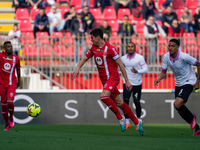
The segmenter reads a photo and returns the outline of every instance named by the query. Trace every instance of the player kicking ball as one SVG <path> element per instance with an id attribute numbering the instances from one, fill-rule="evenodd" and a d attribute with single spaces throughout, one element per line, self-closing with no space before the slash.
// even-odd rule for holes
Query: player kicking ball
<path id="1" fill-rule="evenodd" d="M 4 41 L 4 50 L 6 51 L 0 52 L 0 95 L 1 104 L 2 108 L 2 112 L 5 123 L 5 127 L 4 131 L 8 131 L 9 129 L 14 127 L 14 122 L 13 118 L 14 110 L 14 105 L 13 103 L 14 97 L 16 93 L 16 88 L 20 86 L 20 61 L 19 57 L 13 54 L 13 52 L 12 45 L 10 41 L 6 41 L 5 43 Z M 18 80 L 15 75 L 15 70 L 17 70 L 17 74 Z M 8 118 L 8 113 L 10 114 Z"/>
<path id="2" fill-rule="evenodd" d="M 125 103 L 123 101 L 119 95 L 120 93 L 117 87 L 120 81 L 120 77 L 118 71 L 118 65 L 123 75 L 126 82 L 125 86 L 129 92 L 132 88 L 132 86 L 128 79 L 125 69 L 122 63 L 120 58 L 119 53 L 114 46 L 110 45 L 108 42 L 103 40 L 103 33 L 101 29 L 98 28 L 93 30 L 90 33 L 91 36 L 91 40 L 93 44 L 89 49 L 86 54 L 86 56 L 81 59 L 73 73 L 73 80 L 78 74 L 80 69 L 85 63 L 88 59 L 94 56 L 94 58 L 99 74 L 101 81 L 103 85 L 103 90 L 101 94 L 101 99 L 113 112 L 116 116 L 119 121 L 120 127 L 123 133 L 126 129 L 126 122 L 125 117 L 121 115 L 117 107 L 117 106 L 133 121 L 141 136 L 143 136 L 143 130 L 142 125 L 141 123 L 133 113 L 130 107 Z"/>
<path id="3" fill-rule="evenodd" d="M 173 71 L 175 78 L 175 99 L 174 106 L 178 112 L 181 117 L 188 123 L 189 123 L 192 130 L 195 129 L 195 131 L 193 135 L 198 135 L 200 134 L 200 130 L 199 126 L 196 122 L 196 116 L 195 114 L 190 112 L 190 111 L 185 105 L 187 101 L 190 94 L 192 93 L 193 89 L 197 89 L 199 88 L 200 68 L 200 64 L 197 59 L 196 59 L 188 54 L 182 52 L 178 50 L 180 45 L 180 42 L 176 39 L 171 39 L 168 46 L 169 52 L 167 53 L 163 56 L 162 65 L 162 70 L 160 74 L 158 79 L 154 81 L 154 85 L 158 85 L 159 82 L 165 77 L 168 67 Z M 191 66 L 191 65 L 196 66 L 197 66 L 198 74 L 197 79 L 195 73 Z"/>

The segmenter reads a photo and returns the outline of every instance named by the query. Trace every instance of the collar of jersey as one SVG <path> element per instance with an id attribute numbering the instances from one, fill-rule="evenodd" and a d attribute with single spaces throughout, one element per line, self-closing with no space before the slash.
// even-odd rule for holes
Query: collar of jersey
<path id="1" fill-rule="evenodd" d="M 129 57 L 127 53 L 127 58 L 130 60 L 134 58 L 136 54 L 136 52 L 132 55 L 134 56 Z"/>
<path id="2" fill-rule="evenodd" d="M 177 59 L 178 60 L 180 53 L 179 49 L 178 51 L 178 55 L 177 53 L 176 59 L 175 57 L 174 59 L 170 57 L 170 56 L 169 54 L 170 60 L 172 60 L 174 63 Z"/>

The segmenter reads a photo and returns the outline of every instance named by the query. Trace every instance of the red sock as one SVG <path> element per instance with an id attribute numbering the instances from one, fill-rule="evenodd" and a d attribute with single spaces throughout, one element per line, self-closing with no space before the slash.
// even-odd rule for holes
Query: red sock
<path id="1" fill-rule="evenodd" d="M 1 103 L 2 109 L 3 118 L 4 118 L 6 126 L 8 123 L 9 125 L 8 116 L 8 104 L 6 103 Z"/>
<path id="2" fill-rule="evenodd" d="M 14 109 L 14 107 L 13 100 L 7 100 L 9 113 L 10 113 L 10 119 L 13 119 Z"/>
<path id="3" fill-rule="evenodd" d="M 106 96 L 102 96 L 101 99 L 114 113 L 119 121 L 120 120 L 122 119 L 122 117 L 116 105 L 112 99 L 110 97 Z"/>
<path id="4" fill-rule="evenodd" d="M 127 104 L 123 102 L 123 103 L 120 107 L 125 114 L 133 121 L 135 125 L 138 125 L 139 122 L 135 115 L 133 113 L 131 109 Z"/>

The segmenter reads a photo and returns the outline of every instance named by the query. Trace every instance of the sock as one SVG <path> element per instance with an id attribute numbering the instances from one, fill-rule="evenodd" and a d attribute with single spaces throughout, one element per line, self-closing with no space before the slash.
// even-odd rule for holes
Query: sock
<path id="1" fill-rule="evenodd" d="M 126 119 L 126 123 L 129 124 L 130 124 L 130 123 L 129 119 Z"/>
<path id="2" fill-rule="evenodd" d="M 194 116 L 188 109 L 185 105 L 181 105 L 181 106 L 178 110 L 177 108 L 179 115 L 180 113 L 180 115 L 186 122 L 190 124 L 192 121 Z"/>
<path id="3" fill-rule="evenodd" d="M 7 126 L 9 124 L 8 117 L 8 104 L 6 103 L 1 103 L 2 108 L 2 112 L 5 123 Z"/>
<path id="4" fill-rule="evenodd" d="M 125 114 L 133 121 L 135 125 L 138 125 L 139 122 L 135 115 L 133 113 L 130 107 L 125 103 L 123 103 L 120 107 Z"/>
<path id="5" fill-rule="evenodd" d="M 123 98 L 125 103 L 128 105 L 129 105 L 129 98 L 124 98 L 126 97 Z M 129 118 L 127 115 L 127 114 L 124 113 L 125 118 Z"/>
<path id="6" fill-rule="evenodd" d="M 14 108 L 13 100 L 7 100 L 9 113 L 10 113 L 10 118 L 8 118 L 12 121 L 13 120 Z"/>
<path id="7" fill-rule="evenodd" d="M 102 96 L 101 99 L 113 112 L 116 116 L 119 121 L 120 119 L 121 121 L 122 117 L 115 103 L 110 97 L 106 96 Z"/>
<path id="8" fill-rule="evenodd" d="M 137 118 L 140 118 L 141 116 L 141 106 L 140 102 L 135 102 L 134 100 L 134 103 L 136 107 L 136 112 Z"/>

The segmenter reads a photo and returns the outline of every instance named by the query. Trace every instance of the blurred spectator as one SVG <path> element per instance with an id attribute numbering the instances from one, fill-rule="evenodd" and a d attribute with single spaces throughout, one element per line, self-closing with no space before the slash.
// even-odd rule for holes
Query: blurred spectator
<path id="1" fill-rule="evenodd" d="M 148 17 L 149 15 L 150 17 L 150 15 L 154 17 L 155 21 L 162 20 L 162 16 L 159 15 L 157 10 L 155 6 L 154 0 L 146 0 L 143 2 L 142 9 L 143 23 L 145 23 Z"/>
<path id="2" fill-rule="evenodd" d="M 103 36 L 104 40 L 108 41 L 110 36 L 111 36 L 111 26 L 108 25 L 108 21 L 107 20 L 103 20 L 102 26 L 101 24 L 98 28 L 100 28 L 103 32 Z"/>
<path id="3" fill-rule="evenodd" d="M 84 6 L 83 13 L 83 17 L 85 21 L 86 21 L 89 28 L 90 29 L 94 29 L 95 27 L 95 20 L 93 16 L 89 11 L 89 7 L 88 6 Z"/>
<path id="4" fill-rule="evenodd" d="M 44 6 L 42 2 L 42 0 L 29 0 L 30 6 L 31 6 L 35 9 L 39 8 L 43 8 Z"/>
<path id="5" fill-rule="evenodd" d="M 51 6 L 56 5 L 56 1 L 54 0 L 44 0 L 42 1 L 46 1 L 46 5 L 49 6 Z"/>
<path id="6" fill-rule="evenodd" d="M 122 55 L 126 54 L 126 52 L 124 52 L 126 45 L 127 44 L 131 41 L 131 36 L 134 34 L 133 25 L 129 23 L 129 19 L 128 15 L 124 15 L 123 19 L 123 23 L 119 24 L 118 32 L 117 32 L 120 38 L 121 38 L 122 50 Z"/>
<path id="7" fill-rule="evenodd" d="M 200 7 L 197 7 L 196 10 L 196 14 L 194 15 L 195 25 L 195 33 L 199 32 L 197 31 L 200 30 Z"/>
<path id="8" fill-rule="evenodd" d="M 9 38 L 11 41 L 13 48 L 13 50 L 14 54 L 18 56 L 19 55 L 19 51 L 21 48 L 20 39 L 21 35 L 21 31 L 19 30 L 18 29 L 18 25 L 16 24 L 14 24 L 14 26 L 12 30 L 10 30 L 8 34 Z"/>
<path id="9" fill-rule="evenodd" d="M 155 23 L 154 17 L 153 16 L 149 16 L 145 26 L 144 29 L 144 35 L 147 40 L 147 44 L 149 48 L 150 52 L 150 54 L 149 63 L 153 65 L 154 64 L 155 64 L 156 53 L 157 49 L 157 42 L 159 34 L 160 34 L 164 37 L 166 37 L 166 33 L 164 31 L 162 27 Z"/>
<path id="10" fill-rule="evenodd" d="M 95 0 L 94 7 L 95 8 L 100 7 L 100 8 L 103 14 L 103 11 L 106 6 L 110 6 L 111 4 L 110 5 L 110 0 Z"/>
<path id="11" fill-rule="evenodd" d="M 62 20 L 62 17 L 60 12 L 58 11 L 57 10 L 56 4 L 55 6 L 54 4 L 51 8 L 51 12 L 50 12 L 47 14 L 50 26 L 49 25 L 49 29 L 50 35 L 53 31 L 57 30 L 58 31 L 62 31 L 64 28 L 65 24 L 65 20 Z"/>
<path id="12" fill-rule="evenodd" d="M 174 37 L 180 37 L 181 36 L 182 38 L 184 31 L 183 27 L 179 26 L 181 25 L 179 24 L 177 19 L 173 19 L 171 26 L 168 28 L 168 35 Z"/>
<path id="13" fill-rule="evenodd" d="M 59 2 L 59 6 L 64 7 L 69 7 L 69 5 L 68 0 L 60 0 Z"/>
<path id="14" fill-rule="evenodd" d="M 129 8 L 132 15 L 132 11 L 133 5 L 132 0 L 113 0 L 115 1 L 114 6 L 116 13 L 117 16 L 118 14 L 118 9 L 121 8 Z"/>
<path id="15" fill-rule="evenodd" d="M 83 47 L 82 48 L 82 55 L 84 56 L 86 52 L 86 43 L 85 36 L 88 36 L 88 27 L 86 22 L 83 18 L 83 14 L 82 10 L 78 10 L 77 15 L 76 13 L 76 18 L 72 20 L 71 27 L 70 26 L 70 31 L 72 35 L 73 40 L 74 38 L 75 48 L 75 60 L 77 64 L 79 60 L 79 46 Z"/>
<path id="16" fill-rule="evenodd" d="M 166 0 L 162 5 L 163 8 L 165 8 L 169 6 L 171 5 L 169 4 L 173 1 L 171 0 Z"/>
<path id="17" fill-rule="evenodd" d="M 13 0 L 13 6 L 17 9 L 21 7 L 24 8 L 28 8 L 29 7 L 27 3 L 29 1 L 27 0 Z"/>
<path id="18" fill-rule="evenodd" d="M 189 11 L 188 7 L 185 7 L 184 10 L 184 15 L 183 13 L 180 17 L 181 25 L 184 29 L 184 32 L 194 32 L 193 26 L 192 23 L 192 16 Z"/>
<path id="19" fill-rule="evenodd" d="M 66 20 L 65 29 L 68 30 L 70 28 L 72 20 L 76 17 L 76 10 L 75 6 L 71 5 L 73 6 L 70 6 L 70 11 L 65 13 L 64 16 L 65 22 Z"/>
<path id="20" fill-rule="evenodd" d="M 85 0 L 81 0 L 81 8 L 84 8 L 84 6 L 88 6 L 88 8 L 90 4 L 90 0 Z M 87 3 L 85 2 L 87 1 Z"/>
<path id="21" fill-rule="evenodd" d="M 171 25 L 173 20 L 176 19 L 177 19 L 177 17 L 176 13 L 174 13 L 171 6 L 167 6 L 166 11 L 166 12 L 163 16 L 163 28 L 166 34 L 167 32 L 168 34 L 168 29 Z"/>
<path id="22" fill-rule="evenodd" d="M 33 29 L 35 39 L 36 37 L 36 32 L 40 31 L 44 32 L 48 32 L 49 35 L 49 28 L 47 27 L 48 25 L 48 18 L 46 14 L 45 15 L 45 10 L 44 9 L 40 9 L 39 13 L 36 15 L 34 23 L 35 24 L 34 27 L 34 31 Z"/>

